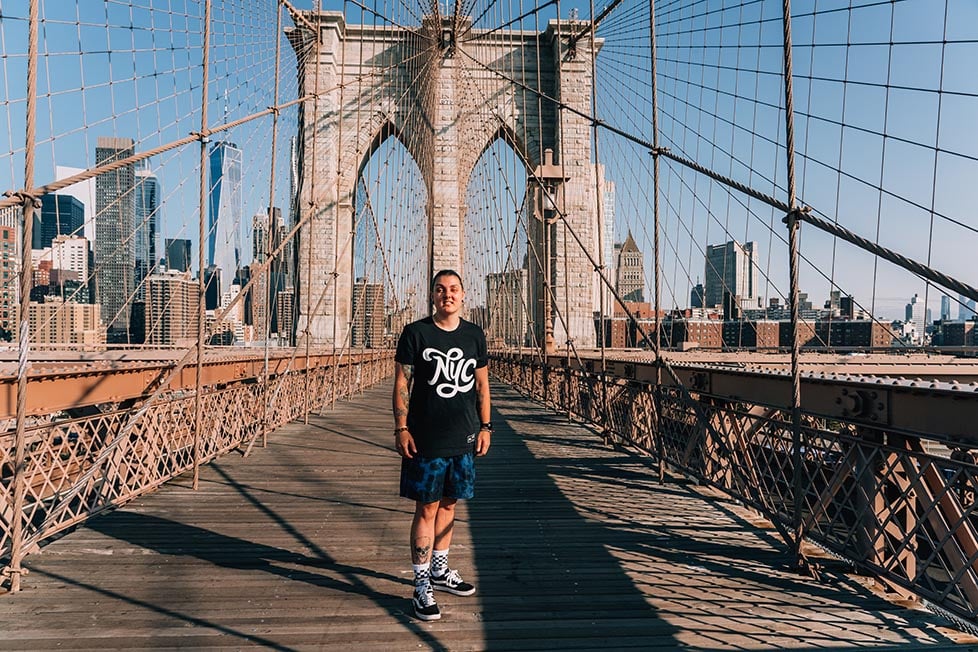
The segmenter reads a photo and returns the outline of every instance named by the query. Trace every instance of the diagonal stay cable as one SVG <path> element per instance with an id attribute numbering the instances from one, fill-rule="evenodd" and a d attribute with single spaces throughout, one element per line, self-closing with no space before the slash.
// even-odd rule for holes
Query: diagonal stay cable
<path id="1" fill-rule="evenodd" d="M 796 211 L 786 203 L 735 180 L 720 174 L 687 158 L 673 153 L 667 149 L 657 148 L 645 139 L 639 138 L 560 101 L 479 61 L 460 50 L 467 57 L 477 65 L 554 104 L 556 108 L 567 110 L 633 142 L 643 146 L 656 155 L 661 155 L 712 179 L 780 210 L 787 215 Z M 939 285 L 955 291 L 968 298 L 978 300 L 978 290 L 943 273 L 875 243 L 831 222 L 816 217 L 809 212 L 797 218 L 845 240 Z"/>

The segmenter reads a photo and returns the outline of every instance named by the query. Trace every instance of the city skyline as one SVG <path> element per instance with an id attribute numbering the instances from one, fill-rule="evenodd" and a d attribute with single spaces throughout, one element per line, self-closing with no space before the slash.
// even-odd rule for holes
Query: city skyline
<path id="1" fill-rule="evenodd" d="M 975 241 L 973 220 L 958 188 L 965 188 L 974 162 L 964 156 L 978 148 L 967 120 L 975 101 L 975 82 L 967 67 L 978 58 L 970 42 L 975 8 L 956 2 L 931 15 L 915 2 L 889 7 L 855 6 L 848 12 L 815 16 L 796 3 L 796 36 L 807 57 L 798 57 L 795 80 L 800 198 L 823 216 L 837 217 L 859 233 L 968 282 L 974 276 L 967 266 L 969 248 Z M 39 88 L 52 116 L 38 125 L 42 142 L 36 176 L 39 184 L 63 176 L 63 170 L 91 168 L 98 137 L 132 137 L 137 154 L 200 129 L 200 38 L 174 29 L 166 36 L 181 39 L 186 51 L 153 50 L 150 58 L 131 56 L 132 71 L 106 82 L 107 59 L 70 30 L 61 33 L 84 60 L 47 51 Z M 696 161 L 711 161 L 736 179 L 745 173 L 753 185 L 783 195 L 783 126 L 774 120 L 751 125 L 781 103 L 779 82 L 764 56 L 749 67 L 726 59 L 734 49 L 718 48 L 716 61 L 667 70 L 662 107 L 662 135 L 668 146 Z M 787 257 L 779 215 L 739 195 L 709 184 L 663 161 L 663 304 L 682 305 L 701 273 L 698 254 L 710 241 L 758 242 L 764 252 L 756 296 L 763 302 L 787 295 Z M 815 297 L 840 289 L 882 319 L 901 319 L 907 302 L 916 294 L 934 314 L 940 314 L 944 294 L 950 296 L 952 316 L 964 310 L 956 294 L 926 285 L 903 270 L 835 241 L 816 229 L 802 227 L 802 288 Z M 293 150 L 278 149 L 279 172 L 275 185 L 269 182 L 267 162 L 271 149 L 266 125 L 257 130 L 245 124 L 213 139 L 239 142 L 242 154 L 241 215 L 234 219 L 241 254 L 236 267 L 246 266 L 253 247 L 247 217 L 266 206 L 271 185 L 280 198 L 293 183 Z M 148 165 L 161 182 L 159 238 L 197 238 L 199 152 L 190 147 L 152 157 Z M 619 238 L 630 230 L 640 247 L 649 251 L 654 235 L 648 194 L 638 190 L 646 164 L 624 156 L 624 146 L 604 140 L 602 178 L 614 185 L 613 232 Z M 207 94 L 212 125 L 230 122 L 268 104 L 267 89 L 232 64 L 254 43 L 243 36 L 223 39 L 214 49 L 215 77 Z M 114 9 L 65 4 L 45 7 L 44 19 L 53 39 L 64 24 L 107 24 L 101 32 L 110 37 L 126 30 Z M 743 97 L 727 86 L 726 69 L 750 74 L 760 101 L 746 111 L 733 105 Z M 11 57 L 25 46 L 22 17 L 15 2 L 5 9 L 6 54 Z M 80 73 L 86 78 L 84 113 L 54 91 Z M 16 188 L 23 151 L 16 128 L 5 134 L 10 153 L 8 187 Z M 719 135 L 680 132 L 676 118 L 680 109 L 700 117 Z M 145 85 L 144 74 L 183 70 L 188 73 L 163 91 Z M 611 122 L 632 119 L 609 103 L 612 92 L 599 93 L 597 115 Z M 612 55 L 598 60 L 600 89 L 606 90 L 618 61 Z M 677 82 L 681 72 L 696 72 L 703 81 L 697 95 Z M 126 18 L 149 33 L 158 18 L 149 10 Z M 9 59 L 8 86 L 18 90 L 25 80 L 13 57 Z M 12 125 L 20 123 L 18 97 L 13 90 L 5 102 Z M 847 30 L 858 36 L 835 54 L 829 44 Z M 723 143 L 726 138 L 750 151 L 750 167 Z M 766 44 L 769 14 L 757 14 L 763 29 L 754 41 Z M 297 94 L 293 78 L 284 74 L 282 98 Z M 564 3 L 565 18 L 574 8 L 586 19 L 587 4 Z M 91 205 L 86 203 L 85 235 L 96 226 Z M 723 9 L 717 19 L 739 25 L 754 18 L 736 19 Z M 270 45 L 282 37 L 268 31 L 272 20 L 261 37 Z M 888 49 L 871 46 L 875 38 L 892 41 Z M 845 63 L 846 77 L 825 63 Z M 646 266 L 645 285 L 652 291 L 651 265 Z M 323 9 L 342 9 L 342 3 L 322 2 Z M 541 19 L 553 17 L 553 6 L 540 14 Z M 881 85 L 881 71 L 895 76 Z M 299 9 L 312 9 L 312 1 L 296 4 Z M 648 127 L 635 125 L 634 132 L 643 135 Z M 293 65 L 289 47 L 282 54 Z M 223 271 L 222 286 L 233 274 Z M 663 46 L 671 48 L 667 29 Z"/>

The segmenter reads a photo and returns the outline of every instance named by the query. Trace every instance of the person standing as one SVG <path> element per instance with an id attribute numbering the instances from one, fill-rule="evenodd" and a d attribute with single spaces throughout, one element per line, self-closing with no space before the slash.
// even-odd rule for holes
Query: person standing
<path id="1" fill-rule="evenodd" d="M 403 329 L 396 348 L 393 400 L 395 446 L 401 457 L 400 496 L 416 501 L 410 533 L 411 554 L 415 580 L 413 603 L 415 615 L 426 622 L 442 617 L 432 590 L 440 590 L 461 596 L 471 596 L 477 589 L 447 564 L 457 500 L 473 498 L 475 477 L 474 456 L 485 456 L 490 447 L 491 433 L 487 348 L 485 334 L 479 326 L 460 317 L 465 292 L 460 275 L 452 270 L 441 270 L 432 279 L 431 293 L 434 315 L 409 324 Z"/>

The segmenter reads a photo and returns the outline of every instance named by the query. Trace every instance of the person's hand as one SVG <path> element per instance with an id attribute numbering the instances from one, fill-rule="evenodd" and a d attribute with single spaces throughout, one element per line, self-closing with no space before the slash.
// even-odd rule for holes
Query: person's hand
<path id="1" fill-rule="evenodd" d="M 491 431 L 487 430 L 480 430 L 478 434 L 475 451 L 477 456 L 485 456 L 490 448 L 491 436 Z"/>
<path id="2" fill-rule="evenodd" d="M 403 458 L 412 459 L 417 454 L 417 450 L 414 439 L 408 430 L 406 429 L 395 432 L 395 447 L 397 451 Z"/>

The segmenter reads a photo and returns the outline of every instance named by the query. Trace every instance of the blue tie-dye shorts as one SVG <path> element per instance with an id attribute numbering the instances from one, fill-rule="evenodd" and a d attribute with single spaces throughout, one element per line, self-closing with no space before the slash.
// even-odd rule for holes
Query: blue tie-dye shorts
<path id="1" fill-rule="evenodd" d="M 455 456 L 426 458 L 416 455 L 411 459 L 402 458 L 400 481 L 400 496 L 423 503 L 430 503 L 439 501 L 443 498 L 470 499 L 474 496 L 475 468 L 473 452 Z"/>

